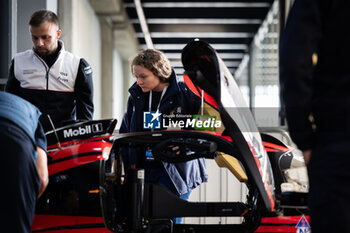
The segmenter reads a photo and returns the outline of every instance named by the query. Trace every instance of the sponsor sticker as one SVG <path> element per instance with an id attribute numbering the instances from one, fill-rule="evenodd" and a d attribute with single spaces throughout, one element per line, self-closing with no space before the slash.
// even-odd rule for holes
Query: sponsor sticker
<path id="1" fill-rule="evenodd" d="M 297 229 L 296 233 L 311 233 L 311 228 L 307 220 L 304 215 L 300 218 L 300 219 L 296 226 Z"/>
<path id="2" fill-rule="evenodd" d="M 98 123 L 98 124 L 87 125 L 78 127 L 79 128 L 73 128 L 65 129 L 63 132 L 63 137 L 66 138 L 80 136 L 89 134 L 94 133 L 98 133 L 103 131 L 103 128 L 102 123 Z"/>

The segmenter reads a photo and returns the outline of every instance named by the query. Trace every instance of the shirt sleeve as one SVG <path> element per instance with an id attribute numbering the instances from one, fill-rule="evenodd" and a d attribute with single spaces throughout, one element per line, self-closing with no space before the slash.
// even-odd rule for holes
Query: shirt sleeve
<path id="1" fill-rule="evenodd" d="M 318 48 L 322 34 L 322 13 L 319 1 L 307 0 L 296 0 L 290 12 L 285 29 L 282 33 L 280 43 L 279 55 L 280 61 L 280 76 L 281 98 L 286 110 L 286 115 L 290 134 L 293 140 L 301 150 L 312 149 L 314 142 L 314 134 L 310 117 L 312 113 L 313 80 L 314 70 L 314 66 L 312 62 L 312 55 L 318 52 Z"/>
<path id="2" fill-rule="evenodd" d="M 76 83 L 74 89 L 75 94 L 76 98 L 76 113 L 77 119 L 88 120 L 92 120 L 93 116 L 94 109 L 93 100 L 93 88 L 92 73 L 92 69 L 85 59 L 81 59 L 80 62 L 77 76 Z"/>
<path id="3" fill-rule="evenodd" d="M 9 70 L 9 74 L 6 86 L 5 87 L 5 91 L 13 94 L 18 95 L 20 87 L 20 83 L 16 78 L 14 74 L 14 59 L 12 59 L 11 65 Z"/>
<path id="4" fill-rule="evenodd" d="M 43 128 L 40 122 L 38 122 L 38 126 L 35 132 L 35 137 L 36 145 L 43 149 L 46 153 L 47 151 L 47 143 L 46 136 L 45 136 Z"/>

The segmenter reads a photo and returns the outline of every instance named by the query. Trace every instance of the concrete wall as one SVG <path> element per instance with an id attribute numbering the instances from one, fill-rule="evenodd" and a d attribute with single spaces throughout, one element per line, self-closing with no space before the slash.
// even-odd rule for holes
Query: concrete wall
<path id="1" fill-rule="evenodd" d="M 46 9 L 50 10 L 56 13 L 57 15 L 58 5 L 58 0 L 46 0 Z"/>
<path id="2" fill-rule="evenodd" d="M 21 52 L 32 48 L 32 44 L 31 37 L 29 31 L 28 21 L 29 21 L 31 15 L 36 11 L 40 9 L 46 9 L 46 0 L 37 0 L 33 1 L 21 0 L 17 0 L 17 52 Z"/>
<path id="3" fill-rule="evenodd" d="M 103 110 L 102 114 L 102 118 L 107 118 L 114 117 L 113 114 L 114 101 L 112 93 L 114 92 L 123 91 L 119 89 L 113 90 L 113 70 L 117 69 L 113 67 L 113 55 L 114 50 L 113 45 L 113 34 L 111 26 L 109 22 L 102 17 L 100 20 L 101 29 L 102 43 L 102 75 L 103 79 L 102 86 L 102 92 L 101 96 L 102 100 L 101 104 Z M 115 59 L 117 57 L 115 53 Z"/>
<path id="4" fill-rule="evenodd" d="M 123 97 L 123 93 L 126 91 L 123 87 L 124 82 L 123 75 L 123 61 L 119 54 L 117 50 L 115 48 L 113 55 L 113 90 L 111 94 L 114 107 L 113 109 L 112 116 L 118 119 L 117 128 L 121 128 L 120 127 L 125 110 L 124 104 L 125 100 Z"/>
<path id="5" fill-rule="evenodd" d="M 130 23 L 120 0 L 88 0 L 94 9 L 99 19 L 101 31 L 101 46 L 102 56 L 101 60 L 102 74 L 102 88 L 101 99 L 102 111 L 101 118 L 117 118 L 118 120 L 117 129 L 120 125 L 125 111 L 128 94 L 128 88 L 131 77 L 128 59 L 136 54 L 138 46 L 134 30 Z"/>
<path id="6" fill-rule="evenodd" d="M 71 21 L 72 29 L 72 33 L 71 52 L 75 54 L 84 58 L 89 63 L 93 70 L 94 96 L 94 102 L 95 106 L 94 119 L 101 119 L 101 81 L 101 48 L 100 27 L 99 20 L 95 13 L 93 9 L 87 0 L 72 0 L 72 23 Z"/>
<path id="7" fill-rule="evenodd" d="M 57 0 L 37 0 L 33 1 L 23 0 L 17 0 L 17 52 L 26 51 L 24 50 L 30 49 L 32 48 L 32 44 L 28 23 L 31 15 L 36 11 L 42 9 L 48 9 L 56 13 L 57 13 Z"/>

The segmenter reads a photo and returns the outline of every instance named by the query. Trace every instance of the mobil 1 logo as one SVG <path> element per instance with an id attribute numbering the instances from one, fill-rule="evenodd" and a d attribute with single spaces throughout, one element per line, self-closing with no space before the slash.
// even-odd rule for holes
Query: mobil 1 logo
<path id="1" fill-rule="evenodd" d="M 84 136 L 92 134 L 96 134 L 102 132 L 103 132 L 103 128 L 102 123 L 96 123 L 98 124 L 84 125 L 82 126 L 69 128 L 64 130 L 63 133 L 63 137 L 65 138 L 81 136 Z"/>

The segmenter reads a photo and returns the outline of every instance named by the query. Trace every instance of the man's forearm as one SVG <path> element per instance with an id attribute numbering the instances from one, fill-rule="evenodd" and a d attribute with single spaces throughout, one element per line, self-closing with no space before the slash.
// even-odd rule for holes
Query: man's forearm
<path id="1" fill-rule="evenodd" d="M 307 165 L 311 162 L 310 161 L 312 154 L 312 150 L 310 149 L 308 150 L 303 151 L 303 155 L 305 164 Z"/>
<path id="2" fill-rule="evenodd" d="M 38 196 L 38 198 L 42 195 L 46 188 L 48 184 L 49 180 L 48 174 L 47 155 L 45 151 L 42 148 L 38 147 L 37 148 L 37 168 L 40 180 L 40 190 Z"/>

